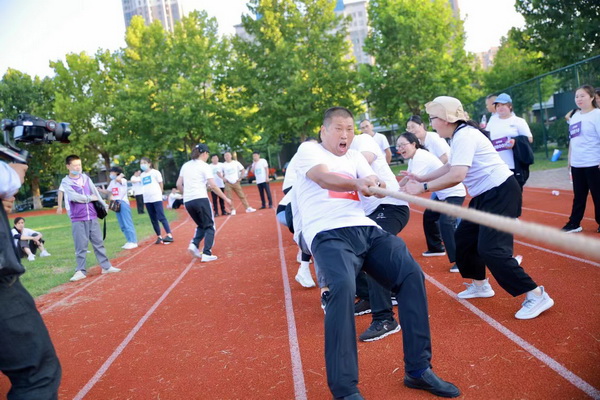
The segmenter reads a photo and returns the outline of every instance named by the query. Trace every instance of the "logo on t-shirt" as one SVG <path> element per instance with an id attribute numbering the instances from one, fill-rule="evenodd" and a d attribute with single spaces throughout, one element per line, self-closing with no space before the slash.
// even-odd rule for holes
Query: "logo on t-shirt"
<path id="1" fill-rule="evenodd" d="M 349 200 L 358 201 L 360 200 L 359 197 L 358 193 L 356 191 L 344 192 L 339 192 L 328 190 L 329 198 L 341 199 L 345 199 Z M 352 177 L 339 173 L 332 172 L 336 175 L 341 177 L 345 179 L 353 179 Z"/>
<path id="2" fill-rule="evenodd" d="M 498 139 L 492 140 L 492 143 L 496 151 L 503 151 L 508 149 L 508 144 L 510 140 L 508 137 L 504 137 Z"/>
<path id="3" fill-rule="evenodd" d="M 150 176 L 146 176 L 142 178 L 142 183 L 143 185 L 147 185 L 152 183 L 152 177 Z"/>
<path id="4" fill-rule="evenodd" d="M 573 124 L 569 126 L 569 138 L 571 139 L 581 135 L 581 121 L 578 122 Z"/>
<path id="5" fill-rule="evenodd" d="M 112 190 L 112 195 L 114 196 L 118 196 L 119 194 L 119 188 L 117 187 L 113 187 Z"/>

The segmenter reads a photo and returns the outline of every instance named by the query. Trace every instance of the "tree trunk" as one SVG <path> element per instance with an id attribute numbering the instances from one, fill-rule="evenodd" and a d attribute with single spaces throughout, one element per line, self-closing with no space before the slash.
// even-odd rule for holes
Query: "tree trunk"
<path id="1" fill-rule="evenodd" d="M 33 204 L 34 210 L 38 210 L 43 208 L 41 203 L 40 192 L 40 185 L 39 176 L 37 175 L 33 175 L 30 180 L 32 189 Z"/>

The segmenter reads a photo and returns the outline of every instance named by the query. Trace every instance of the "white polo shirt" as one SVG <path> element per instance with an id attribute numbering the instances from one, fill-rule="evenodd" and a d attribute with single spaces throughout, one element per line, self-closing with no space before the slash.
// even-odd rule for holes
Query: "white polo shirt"
<path id="1" fill-rule="evenodd" d="M 443 155 L 446 154 L 449 160 L 451 151 L 450 147 L 446 141 L 442 138 L 435 132 L 426 132 L 425 140 L 422 144 L 425 146 L 430 153 L 439 158 Z"/>
<path id="2" fill-rule="evenodd" d="M 268 167 L 268 163 L 265 159 L 261 158 L 258 162 L 253 163 L 254 172 L 256 180 L 256 184 L 265 183 L 267 179 Z"/>
<path id="3" fill-rule="evenodd" d="M 161 188 L 159 184 L 163 182 L 162 175 L 158 170 L 154 169 L 149 170 L 144 172 L 140 175 L 142 184 L 144 188 L 143 197 L 144 203 L 152 203 L 156 202 L 163 201 L 163 196 Z"/>
<path id="4" fill-rule="evenodd" d="M 208 165 L 212 168 L 213 176 L 214 181 L 215 179 L 215 184 L 220 188 L 224 188 L 224 183 L 223 179 L 219 177 L 218 172 L 220 172 L 222 176 L 224 176 L 223 167 L 223 163 L 218 162 L 217 164 L 210 164 Z"/>

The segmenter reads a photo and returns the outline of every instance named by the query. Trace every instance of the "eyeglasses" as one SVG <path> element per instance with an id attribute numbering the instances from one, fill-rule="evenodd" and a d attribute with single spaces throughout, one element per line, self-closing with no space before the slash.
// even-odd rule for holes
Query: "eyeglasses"
<path id="1" fill-rule="evenodd" d="M 397 147 L 399 148 L 403 148 L 411 143 L 407 142 L 405 143 L 397 143 Z"/>

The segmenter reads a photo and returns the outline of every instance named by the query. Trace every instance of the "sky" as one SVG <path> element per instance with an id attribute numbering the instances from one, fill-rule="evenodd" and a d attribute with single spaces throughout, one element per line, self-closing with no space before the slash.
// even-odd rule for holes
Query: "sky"
<path id="1" fill-rule="evenodd" d="M 49 61 L 64 60 L 65 54 L 85 51 L 92 56 L 99 48 L 112 51 L 125 46 L 125 28 L 121 0 L 0 0 L 0 15 L 2 19 L 0 26 L 0 76 L 4 75 L 9 67 L 34 76 L 53 76 L 53 71 L 49 66 Z M 466 50 L 472 52 L 482 52 L 499 45 L 501 37 L 505 35 L 512 26 L 522 27 L 524 23 L 523 18 L 514 10 L 514 0 L 459 0 L 461 16 L 465 21 L 465 30 L 467 35 Z M 195 9 L 206 10 L 209 16 L 216 16 L 221 34 L 234 34 L 233 26 L 240 23 L 242 13 L 248 13 L 247 0 L 181 0 L 185 12 Z"/>

